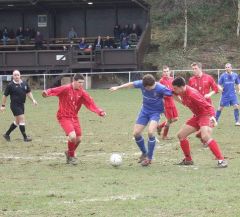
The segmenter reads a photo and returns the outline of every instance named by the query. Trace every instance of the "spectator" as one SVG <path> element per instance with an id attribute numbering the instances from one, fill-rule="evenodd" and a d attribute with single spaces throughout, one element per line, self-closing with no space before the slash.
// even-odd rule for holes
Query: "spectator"
<path id="1" fill-rule="evenodd" d="M 72 38 L 77 38 L 77 34 L 74 29 L 74 27 L 72 27 L 68 34 L 68 40 L 70 41 L 74 39 Z"/>
<path id="2" fill-rule="evenodd" d="M 126 36 L 124 36 L 120 43 L 120 48 L 123 49 L 128 49 L 129 48 L 129 44 L 128 39 Z"/>
<path id="3" fill-rule="evenodd" d="M 31 34 L 32 34 L 30 29 L 31 28 L 27 27 L 24 33 L 24 41 L 27 45 L 30 41 L 31 39 Z"/>
<path id="4" fill-rule="evenodd" d="M 5 27 L 2 34 L 3 36 L 2 37 L 3 45 L 7 45 L 7 41 L 9 40 L 9 36 L 8 29 Z"/>
<path id="5" fill-rule="evenodd" d="M 115 40 L 120 40 L 121 29 L 120 25 L 115 25 L 114 30 L 114 36 Z"/>
<path id="6" fill-rule="evenodd" d="M 18 45 L 20 45 L 22 41 L 24 38 L 24 32 L 22 28 L 23 27 L 19 27 L 16 32 L 16 40 Z"/>
<path id="7" fill-rule="evenodd" d="M 93 49 L 96 50 L 101 50 L 99 49 L 103 48 L 103 41 L 101 37 L 102 36 L 98 36 L 94 43 Z"/>
<path id="8" fill-rule="evenodd" d="M 132 26 L 131 33 L 133 33 L 137 34 L 138 37 L 140 37 L 142 33 L 142 30 L 141 29 L 138 25 L 134 24 Z"/>
<path id="9" fill-rule="evenodd" d="M 84 50 L 84 49 L 88 48 L 88 46 L 86 42 L 85 43 L 85 39 L 86 38 L 82 37 L 80 42 L 79 43 L 79 48 L 80 50 Z"/>
<path id="10" fill-rule="evenodd" d="M 37 49 L 38 50 L 43 48 L 43 35 L 39 32 L 41 31 L 37 31 L 37 33 L 35 37 L 35 49 Z"/>
<path id="11" fill-rule="evenodd" d="M 107 36 L 105 41 L 104 42 L 104 48 L 115 48 L 115 44 L 113 39 L 108 36 Z"/>

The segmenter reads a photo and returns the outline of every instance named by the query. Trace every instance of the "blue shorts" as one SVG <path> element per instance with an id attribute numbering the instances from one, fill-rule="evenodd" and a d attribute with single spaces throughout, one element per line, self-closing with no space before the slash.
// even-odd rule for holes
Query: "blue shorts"
<path id="1" fill-rule="evenodd" d="M 230 98 L 224 97 L 222 96 L 220 101 L 220 105 L 221 107 L 225 107 L 229 106 L 238 105 L 239 103 L 238 104 L 238 99 L 236 95 Z"/>
<path id="2" fill-rule="evenodd" d="M 145 112 L 141 110 L 136 121 L 136 124 L 138 124 L 146 126 L 150 121 L 154 121 L 159 122 L 161 113 L 159 112 L 150 112 L 152 113 Z"/>

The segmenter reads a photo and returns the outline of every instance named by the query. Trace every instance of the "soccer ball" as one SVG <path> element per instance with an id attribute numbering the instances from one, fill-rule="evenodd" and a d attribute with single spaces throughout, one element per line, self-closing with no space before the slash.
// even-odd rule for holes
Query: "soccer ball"
<path id="1" fill-rule="evenodd" d="M 112 166 L 117 167 L 121 165 L 122 163 L 122 156 L 121 155 L 117 153 L 113 153 L 110 158 L 110 162 Z"/>

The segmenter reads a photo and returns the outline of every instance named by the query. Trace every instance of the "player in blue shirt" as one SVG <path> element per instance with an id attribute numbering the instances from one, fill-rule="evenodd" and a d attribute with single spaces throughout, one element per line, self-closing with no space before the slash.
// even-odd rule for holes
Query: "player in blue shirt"
<path id="1" fill-rule="evenodd" d="M 133 132 L 136 143 L 143 154 L 140 157 L 138 162 L 143 166 L 149 166 L 151 163 L 155 146 L 156 141 L 155 136 L 155 132 L 156 132 L 161 113 L 164 113 L 163 96 L 172 96 L 172 91 L 163 85 L 157 82 L 154 77 L 150 74 L 146 74 L 142 80 L 138 80 L 133 82 L 126 83 L 122 85 L 110 88 L 110 91 L 115 91 L 122 88 L 137 88 L 141 89 L 142 93 L 143 99 L 142 107 L 135 124 Z M 143 130 L 149 123 L 148 132 L 148 152 L 144 143 L 144 139 L 142 135 Z"/>
<path id="2" fill-rule="evenodd" d="M 226 71 L 220 76 L 218 84 L 219 88 L 222 92 L 222 96 L 220 101 L 220 105 L 216 113 L 216 120 L 218 121 L 222 111 L 224 107 L 229 106 L 233 106 L 234 108 L 234 114 L 235 122 L 235 126 L 240 126 L 239 117 L 239 107 L 238 98 L 236 93 L 235 86 L 236 85 L 238 86 L 239 94 L 240 92 L 240 86 L 239 79 L 237 73 L 233 72 L 232 71 L 232 67 L 230 63 L 228 63 L 225 65 L 225 69 Z"/>

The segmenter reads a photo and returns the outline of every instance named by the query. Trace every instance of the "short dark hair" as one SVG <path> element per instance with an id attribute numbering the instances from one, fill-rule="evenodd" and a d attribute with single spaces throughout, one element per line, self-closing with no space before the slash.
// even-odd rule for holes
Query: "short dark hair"
<path id="1" fill-rule="evenodd" d="M 156 81 L 153 75 L 149 74 L 145 74 L 147 75 L 144 75 L 142 81 L 143 81 L 143 85 L 144 87 L 149 86 L 153 86 Z"/>
<path id="2" fill-rule="evenodd" d="M 173 80 L 172 85 L 174 86 L 181 87 L 186 85 L 186 82 L 184 78 L 182 77 L 177 77 Z"/>
<path id="3" fill-rule="evenodd" d="M 84 80 L 84 76 L 82 74 L 78 73 L 77 73 L 75 74 L 74 75 L 73 80 L 76 81 L 80 80 Z"/>
<path id="4" fill-rule="evenodd" d="M 200 62 L 194 62 L 190 65 L 192 66 L 190 67 L 197 66 L 201 69 L 202 69 L 202 63 Z"/>

